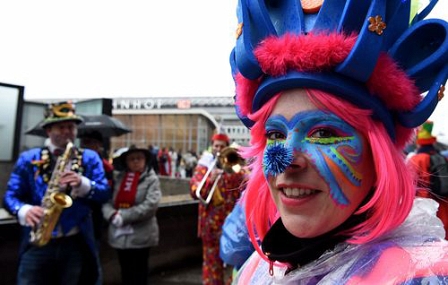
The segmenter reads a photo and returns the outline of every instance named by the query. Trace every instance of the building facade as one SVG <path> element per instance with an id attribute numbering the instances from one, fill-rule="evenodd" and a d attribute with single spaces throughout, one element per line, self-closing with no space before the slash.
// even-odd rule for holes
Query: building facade
<path id="1" fill-rule="evenodd" d="M 231 141 L 240 145 L 249 145 L 249 131 L 240 121 L 236 115 L 234 107 L 234 101 L 232 97 L 210 97 L 176 98 L 121 98 L 113 99 L 112 115 L 132 129 L 131 133 L 117 137 L 111 138 L 111 151 L 134 144 L 142 146 L 153 146 L 157 148 L 171 148 L 176 151 L 193 151 L 199 154 L 209 147 L 211 135 L 216 132 L 224 132 L 229 135 Z"/>

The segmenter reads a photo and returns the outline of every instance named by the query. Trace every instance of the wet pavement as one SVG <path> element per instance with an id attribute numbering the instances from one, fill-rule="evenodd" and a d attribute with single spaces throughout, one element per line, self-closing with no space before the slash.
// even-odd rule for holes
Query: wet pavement
<path id="1" fill-rule="evenodd" d="M 149 284 L 166 285 L 182 284 L 185 285 L 198 285 L 202 284 L 201 273 L 201 264 L 196 265 L 192 265 L 180 268 L 164 271 L 151 275 L 149 279 Z"/>
<path id="2" fill-rule="evenodd" d="M 158 269 L 149 273 L 149 277 L 148 284 L 163 285 L 202 285 L 201 272 L 201 262 L 197 260 L 193 260 L 192 262 L 187 262 L 162 269 Z M 10 243 L 8 244 L 2 243 L 0 247 L 1 251 L 0 272 L 0 284 L 5 285 L 14 285 L 17 272 L 17 268 L 16 264 L 17 260 L 17 247 L 16 243 Z M 121 285 L 120 278 L 120 270 L 118 262 L 115 258 L 109 259 L 102 257 L 103 273 L 103 285 Z"/>
<path id="3" fill-rule="evenodd" d="M 149 275 L 148 284 L 161 285 L 202 285 L 201 272 L 201 264 L 194 264 L 187 265 L 180 267 L 169 269 L 161 270 L 163 271 L 151 272 Z M 115 268 L 112 274 L 104 272 L 104 276 L 103 285 L 121 285 L 120 281 L 119 272 L 119 268 Z"/>
<path id="4" fill-rule="evenodd" d="M 202 285 L 202 280 L 201 276 L 202 272 L 201 265 L 201 260 L 195 259 L 191 259 L 181 262 L 177 262 L 170 265 L 167 265 L 162 268 L 157 268 L 150 271 L 149 276 L 148 284 L 163 285 Z M 106 244 L 101 249 L 100 254 L 103 272 L 103 285 L 121 285 L 120 280 L 120 270 L 118 260 L 115 255 L 115 251 Z M 151 262 L 156 262 L 151 259 L 151 252 L 150 254 L 149 261 L 151 269 Z"/>
<path id="5" fill-rule="evenodd" d="M 151 262 L 156 263 L 156 260 L 151 260 L 151 252 L 149 261 L 150 268 L 148 284 L 163 285 L 198 285 L 202 284 L 201 273 L 201 261 L 197 258 L 191 258 L 181 261 L 160 267 L 151 270 Z M 12 238 L 10 234 L 17 231 L 17 225 L 2 225 L 0 228 L 0 285 L 14 285 L 17 272 L 18 248 L 18 239 Z M 103 272 L 103 285 L 121 285 L 119 264 L 114 249 L 103 242 L 100 248 L 100 255 Z M 158 257 L 153 255 L 153 259 Z M 14 234 L 15 238 L 18 235 Z"/>
<path id="6" fill-rule="evenodd" d="M 158 219 L 160 231 L 159 246 L 150 249 L 149 266 L 149 280 L 148 284 L 170 285 L 183 284 L 187 285 L 202 284 L 201 272 L 202 252 L 201 242 L 197 235 L 197 204 L 191 203 L 178 204 L 161 207 L 158 211 Z M 14 285 L 17 272 L 18 248 L 20 233 L 20 227 L 14 220 L 0 219 L 0 285 Z M 107 225 L 104 225 L 100 246 L 100 256 L 103 273 L 103 285 L 121 285 L 120 269 L 115 250 L 108 245 L 106 241 L 107 233 Z"/>

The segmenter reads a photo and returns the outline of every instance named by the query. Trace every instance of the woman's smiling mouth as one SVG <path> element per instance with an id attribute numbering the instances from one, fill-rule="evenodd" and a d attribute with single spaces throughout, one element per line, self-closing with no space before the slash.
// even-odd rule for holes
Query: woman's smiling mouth
<path id="1" fill-rule="evenodd" d="M 315 194 L 320 191 L 317 190 L 305 188 L 284 187 L 283 187 L 278 189 L 287 197 L 290 198 L 304 198 Z"/>

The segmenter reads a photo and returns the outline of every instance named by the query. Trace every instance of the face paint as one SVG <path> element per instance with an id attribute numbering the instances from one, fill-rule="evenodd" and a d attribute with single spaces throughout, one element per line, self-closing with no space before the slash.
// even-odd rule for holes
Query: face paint
<path id="1" fill-rule="evenodd" d="M 286 168 L 290 165 L 293 159 L 293 155 L 292 150 L 286 147 L 285 146 L 284 142 L 279 142 L 268 140 L 263 156 L 263 169 L 265 177 L 267 178 L 271 175 L 276 176 L 279 174 L 284 172 Z"/>
<path id="2" fill-rule="evenodd" d="M 267 141 L 263 156 L 263 169 L 265 177 L 268 179 L 270 175 L 275 176 L 279 174 L 284 172 L 287 166 L 291 164 L 293 158 L 293 154 L 292 149 L 288 149 L 285 145 L 285 139 L 287 136 L 288 128 L 286 122 L 282 116 L 273 116 L 268 119 L 265 126 Z"/>
<path id="3" fill-rule="evenodd" d="M 319 110 L 299 112 L 289 121 L 280 115 L 274 115 L 267 120 L 265 128 L 268 141 L 264 153 L 265 176 L 272 175 L 277 175 L 285 171 L 284 163 L 290 164 L 293 158 L 286 160 L 284 155 L 272 155 L 274 148 L 293 155 L 297 153 L 307 154 L 316 169 L 329 186 L 332 199 L 339 205 L 348 205 L 349 201 L 340 186 L 344 185 L 344 191 L 355 191 L 361 186 L 362 174 L 357 171 L 361 162 L 363 146 L 362 136 L 351 126 L 335 115 Z"/>

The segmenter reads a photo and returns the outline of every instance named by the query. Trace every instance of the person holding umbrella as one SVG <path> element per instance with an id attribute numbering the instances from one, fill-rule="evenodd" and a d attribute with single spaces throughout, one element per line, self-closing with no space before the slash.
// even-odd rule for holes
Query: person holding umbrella
<path id="1" fill-rule="evenodd" d="M 109 161 L 109 160 L 104 157 L 104 140 L 103 136 L 100 131 L 95 130 L 93 131 L 89 131 L 79 135 L 80 142 L 80 146 L 83 148 L 91 149 L 97 152 L 100 157 L 101 157 L 105 171 L 106 177 L 110 186 L 113 187 L 113 165 Z"/>
<path id="2" fill-rule="evenodd" d="M 93 132 L 99 132 L 103 138 L 109 137 L 113 137 L 120 136 L 131 132 L 133 131 L 118 119 L 110 116 L 106 114 L 94 115 L 88 115 L 84 114 L 82 115 L 78 115 L 82 121 L 78 126 L 78 134 L 79 136 Z M 46 132 L 42 125 L 43 122 L 39 122 L 37 125 L 29 129 L 24 133 L 38 136 L 46 137 Z"/>
<path id="3" fill-rule="evenodd" d="M 98 131 L 94 131 L 86 132 L 79 136 L 80 140 L 80 144 L 81 148 L 89 149 L 93 150 L 98 153 L 98 154 L 102 160 L 103 166 L 105 171 L 105 175 L 109 185 L 111 192 L 113 188 L 113 166 L 107 159 L 103 157 L 104 149 L 104 142 L 102 134 Z M 105 225 L 102 213 L 102 203 L 91 202 L 92 213 L 92 217 L 94 230 L 94 234 L 99 251 L 101 242 L 102 232 Z M 102 284 L 102 270 L 103 269 L 99 268 L 100 277 L 98 280 L 97 284 Z"/>

